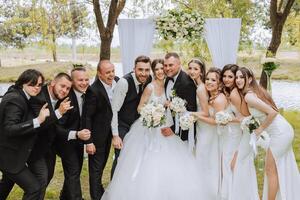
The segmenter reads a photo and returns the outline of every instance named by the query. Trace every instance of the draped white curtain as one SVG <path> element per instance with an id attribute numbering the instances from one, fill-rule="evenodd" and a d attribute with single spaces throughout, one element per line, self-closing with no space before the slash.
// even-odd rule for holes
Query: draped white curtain
<path id="1" fill-rule="evenodd" d="M 134 65 L 134 61 L 136 57 L 140 55 L 144 55 L 149 56 L 152 47 L 153 41 L 154 36 L 155 24 L 153 19 L 119 19 L 118 22 L 119 38 L 120 40 L 121 56 L 123 68 L 123 73 L 125 74 L 133 70 Z"/>
<path id="2" fill-rule="evenodd" d="M 213 19 L 206 19 L 205 21 L 204 34 L 212 59 L 214 66 L 221 69 L 227 64 L 236 64 L 237 58 L 237 54 L 239 42 L 241 25 L 241 19 L 237 18 L 220 18 L 216 19 L 212 18 Z"/>

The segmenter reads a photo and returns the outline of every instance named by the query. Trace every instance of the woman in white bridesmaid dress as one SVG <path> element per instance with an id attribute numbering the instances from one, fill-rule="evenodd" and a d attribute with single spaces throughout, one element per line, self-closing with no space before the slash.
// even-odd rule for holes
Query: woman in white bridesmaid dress
<path id="1" fill-rule="evenodd" d="M 124 139 L 124 145 L 121 151 L 117 166 L 112 180 L 104 194 L 101 200 L 202 200 L 202 192 L 201 179 L 198 173 L 194 157 L 188 149 L 186 144 L 180 138 L 174 134 L 170 136 L 166 137 L 161 134 L 161 127 L 153 128 L 148 128 L 142 125 L 139 118 L 132 126 L 130 130 Z M 141 99 L 138 109 L 139 111 L 148 101 L 154 101 L 166 104 L 166 98 L 164 88 L 164 83 L 163 60 L 154 60 L 152 64 L 152 69 L 154 74 L 155 80 L 146 87 Z M 172 125 L 173 121 L 170 111 L 167 109 L 166 113 L 167 123 L 165 126 L 168 127 Z"/>
<path id="2" fill-rule="evenodd" d="M 202 87 L 204 86 L 198 86 L 197 93 L 199 105 L 198 112 L 194 114 L 198 118 L 197 125 L 197 133 L 196 156 L 199 171 L 200 171 L 202 179 L 205 184 L 203 189 L 203 199 L 210 200 L 216 200 L 220 199 L 221 193 L 221 160 L 221 142 L 220 137 L 217 130 L 217 125 L 215 119 L 215 113 L 222 111 L 226 111 L 229 104 L 225 95 L 221 91 L 221 87 L 222 83 L 221 78 L 221 70 L 216 68 L 210 68 L 206 74 L 205 87 L 205 91 Z M 207 96 L 205 95 L 207 90 Z M 204 114 L 208 113 L 208 116 Z"/>
<path id="3" fill-rule="evenodd" d="M 242 134 L 242 131 L 240 127 L 240 121 L 244 116 L 248 116 L 250 115 L 246 104 L 239 93 L 235 83 L 235 75 L 239 67 L 234 64 L 229 64 L 224 66 L 221 74 L 224 86 L 223 91 L 229 100 L 230 103 L 229 108 L 229 112 L 233 113 L 237 120 L 227 125 L 230 126 L 230 131 L 222 135 L 223 143 L 223 162 L 222 171 L 223 173 L 221 189 L 221 197 L 225 200 L 240 200 L 242 196 L 244 200 L 259 200 L 255 167 L 254 164 L 254 155 L 250 147 L 249 142 L 250 134 Z"/>
<path id="4" fill-rule="evenodd" d="M 285 118 L 278 113 L 278 109 L 270 95 L 261 87 L 258 84 L 252 71 L 243 67 L 236 72 L 236 83 L 239 90 L 244 97 L 251 114 L 260 121 L 260 126 L 254 131 L 258 138 L 262 132 L 265 131 L 270 135 L 270 144 L 266 151 L 265 165 L 265 176 L 264 183 L 263 200 L 300 200 L 300 177 L 298 168 L 292 147 L 292 144 L 294 136 L 294 132 L 292 127 L 285 119 Z"/>

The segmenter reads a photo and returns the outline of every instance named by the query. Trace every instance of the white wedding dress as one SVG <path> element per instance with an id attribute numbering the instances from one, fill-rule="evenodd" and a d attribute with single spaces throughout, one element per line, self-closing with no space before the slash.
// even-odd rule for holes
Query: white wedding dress
<path id="1" fill-rule="evenodd" d="M 257 183 L 256 172 L 254 162 L 254 154 L 250 145 L 249 146 L 250 137 L 250 133 L 243 133 L 240 127 L 240 123 L 232 123 L 231 128 L 233 137 L 240 140 L 237 151 L 238 153 L 235 165 L 232 176 L 231 188 L 230 193 L 228 197 L 229 200 L 240 200 L 241 198 L 244 200 L 259 200 L 258 188 Z M 230 104 L 230 108 L 233 113 L 237 116 L 242 116 L 236 108 L 236 107 Z"/>
<path id="2" fill-rule="evenodd" d="M 202 190 L 202 196 L 201 200 L 217 200 L 218 198 L 220 182 L 220 161 L 219 150 L 220 152 L 219 145 L 219 137 L 217 133 L 217 129 L 215 125 L 211 125 L 199 120 L 198 119 L 196 129 L 196 152 L 197 168 L 200 174 L 201 179 L 203 183 Z M 198 111 L 201 111 L 201 107 L 198 98 L 197 100 Z M 209 112 L 212 117 L 214 113 L 214 109 L 210 107 Z"/>
<path id="3" fill-rule="evenodd" d="M 264 130 L 270 135 L 270 145 L 269 147 L 274 157 L 277 169 L 279 182 L 279 190 L 276 197 L 276 200 L 300 200 L 300 177 L 299 170 L 297 165 L 292 147 L 292 144 L 294 136 L 294 131 L 291 125 L 287 122 L 285 118 L 279 114 L 277 115 L 270 125 Z M 266 117 L 265 113 L 262 112 L 253 108 L 249 108 L 250 113 L 262 123 Z M 268 200 L 268 189 L 267 178 L 265 174 L 264 183 L 263 200 Z"/>
<path id="4" fill-rule="evenodd" d="M 124 139 L 124 146 L 121 151 L 117 166 L 112 180 L 104 194 L 101 200 L 202 200 L 202 192 L 201 179 L 198 174 L 197 166 L 193 155 L 188 150 L 187 144 L 181 140 L 178 136 L 174 135 L 166 137 L 161 134 L 161 127 L 157 128 L 148 128 L 143 126 L 139 118 L 132 126 Z M 165 95 L 157 97 L 153 91 L 149 101 L 159 101 L 163 104 L 166 100 Z M 173 122 L 170 112 L 167 112 L 167 122 L 166 126 L 170 126 Z"/>

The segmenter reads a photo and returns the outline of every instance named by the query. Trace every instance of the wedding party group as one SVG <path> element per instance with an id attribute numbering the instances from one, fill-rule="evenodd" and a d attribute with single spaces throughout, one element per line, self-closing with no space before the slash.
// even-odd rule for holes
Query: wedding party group
<path id="1" fill-rule="evenodd" d="M 269 93 L 258 84 L 251 69 L 233 64 L 226 64 L 223 69 L 215 68 L 206 69 L 205 63 L 199 59 L 190 60 L 187 67 L 183 68 L 179 55 L 174 52 L 168 52 L 164 58 L 151 60 L 148 56 L 139 56 L 135 59 L 133 71 L 119 78 L 115 74 L 115 67 L 111 61 L 103 60 L 99 62 L 94 82 L 90 85 L 88 71 L 83 67 L 76 67 L 69 73 L 59 72 L 50 82 L 46 84 L 42 73 L 34 69 L 25 70 L 5 94 L 0 104 L 0 169 L 2 176 L 0 183 L 0 200 L 6 199 L 16 183 L 24 191 L 23 200 L 44 200 L 47 187 L 53 177 L 57 155 L 61 158 L 64 175 L 64 180 L 59 199 L 64 200 L 83 200 L 80 176 L 82 170 L 84 150 L 88 155 L 89 191 L 91 200 L 260 200 L 254 160 L 259 146 L 266 151 L 262 200 L 300 200 L 300 176 L 292 146 L 294 135 L 294 130 L 284 117 L 279 114 L 278 108 Z M 105 190 L 103 186 L 102 177 L 112 145 L 114 149 L 113 164 L 111 171 L 111 181 Z"/>

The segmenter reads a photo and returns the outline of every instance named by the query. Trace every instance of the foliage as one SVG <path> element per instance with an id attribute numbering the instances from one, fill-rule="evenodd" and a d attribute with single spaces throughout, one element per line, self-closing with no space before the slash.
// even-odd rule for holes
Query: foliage
<path id="1" fill-rule="evenodd" d="M 190 41 L 201 38 L 204 27 L 204 20 L 202 16 L 199 12 L 195 12 L 190 10 L 186 10 L 174 9 L 173 10 L 169 10 L 167 14 L 161 17 L 156 20 L 156 28 L 157 28 L 160 35 L 166 40 L 177 39 L 181 39 Z"/>
<path id="2" fill-rule="evenodd" d="M 88 14 L 85 4 L 71 0 L 36 0 L 13 3 L 13 1 L 1 0 L 9 4 L 2 4 L 0 11 L 0 19 L 4 19 L 0 24 L 0 41 L 7 46 L 14 46 L 22 49 L 26 45 L 32 42 L 37 42 L 42 45 L 49 47 L 52 51 L 56 51 L 56 39 L 62 36 L 77 37 L 84 35 L 85 31 L 85 27 L 89 27 L 89 22 L 87 18 Z"/>

